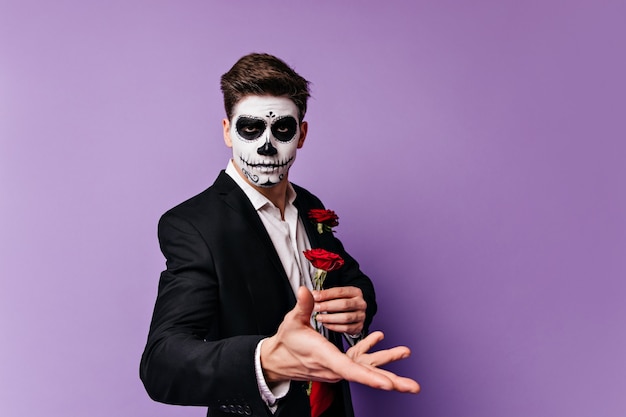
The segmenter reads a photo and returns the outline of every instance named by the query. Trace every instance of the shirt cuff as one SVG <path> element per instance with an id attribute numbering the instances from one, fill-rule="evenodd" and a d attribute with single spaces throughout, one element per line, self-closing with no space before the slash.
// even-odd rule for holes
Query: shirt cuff
<path id="1" fill-rule="evenodd" d="M 262 339 L 256 346 L 254 362 L 255 360 L 255 370 L 257 383 L 262 400 L 266 403 L 271 412 L 275 414 L 278 400 L 286 396 L 289 390 L 290 385 L 290 381 L 279 382 L 273 389 L 270 389 L 264 377 L 260 359 L 261 347 L 265 339 Z"/>

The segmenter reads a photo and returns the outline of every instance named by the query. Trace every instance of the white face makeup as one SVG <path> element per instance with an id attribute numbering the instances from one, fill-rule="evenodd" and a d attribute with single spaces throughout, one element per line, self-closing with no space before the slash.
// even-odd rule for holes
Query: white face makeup
<path id="1" fill-rule="evenodd" d="M 298 121 L 298 108 L 290 99 L 284 97 L 262 96 L 247 96 L 235 105 L 229 132 L 232 144 L 234 162 L 251 183 L 260 187 L 272 187 L 284 179 L 289 169 L 295 160 L 300 134 L 300 125 Z"/>

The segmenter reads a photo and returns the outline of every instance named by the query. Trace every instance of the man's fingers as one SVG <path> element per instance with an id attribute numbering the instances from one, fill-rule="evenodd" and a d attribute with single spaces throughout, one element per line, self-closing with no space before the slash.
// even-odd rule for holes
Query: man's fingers
<path id="1" fill-rule="evenodd" d="M 322 312 L 327 312 L 331 313 L 355 311 L 360 311 L 364 314 L 365 310 L 367 306 L 366 302 L 360 297 L 347 297 L 343 298 L 336 298 L 324 301 L 316 301 L 315 306 L 315 311 Z"/>
<path id="2" fill-rule="evenodd" d="M 316 302 L 336 299 L 347 298 L 362 297 L 362 292 L 360 288 L 351 286 L 345 286 L 341 287 L 335 287 L 318 291 L 314 291 L 314 297 Z"/>
<path id="3" fill-rule="evenodd" d="M 403 346 L 399 346 L 389 349 L 371 353 L 366 355 L 366 360 L 359 360 L 358 358 L 354 358 L 361 363 L 365 363 L 369 365 L 377 367 L 409 357 L 411 352 L 409 348 Z"/>
<path id="4" fill-rule="evenodd" d="M 360 311 L 352 311 L 350 312 L 339 313 L 319 314 L 316 316 L 316 320 L 320 323 L 327 324 L 362 324 L 365 319 L 365 313 Z"/>
<path id="5" fill-rule="evenodd" d="M 421 390 L 419 384 L 415 381 L 409 378 L 399 376 L 389 371 L 361 364 L 351 361 L 345 356 L 344 357 L 350 362 L 345 366 L 337 368 L 337 373 L 347 380 L 369 386 L 373 388 L 385 390 L 389 391 L 393 390 L 406 393 L 417 393 Z"/>
<path id="6" fill-rule="evenodd" d="M 404 359 L 410 356 L 411 352 L 409 348 L 404 346 L 399 346 L 371 353 L 368 353 L 375 345 L 384 339 L 384 334 L 380 331 L 374 331 L 362 340 L 349 349 L 346 353 L 349 357 L 360 363 L 377 367 L 399 360 Z"/>
<path id="7" fill-rule="evenodd" d="M 358 383 L 369 386 L 373 388 L 385 390 L 392 390 L 394 386 L 393 382 L 384 374 L 378 371 L 374 368 L 365 366 L 353 361 L 345 355 L 341 353 L 341 357 L 334 357 L 332 369 L 345 380 Z"/>
<path id="8" fill-rule="evenodd" d="M 359 355 L 367 352 L 373 348 L 376 344 L 384 339 L 384 334 L 380 331 L 374 331 L 366 337 L 360 341 L 352 347 L 346 352 L 349 357 L 353 358 Z"/>
<path id="9" fill-rule="evenodd" d="M 398 376 L 394 383 L 395 390 L 399 392 L 408 393 L 418 394 L 421 390 L 419 383 L 409 378 L 403 377 Z"/>
<path id="10" fill-rule="evenodd" d="M 391 381 L 393 385 L 392 389 L 399 392 L 408 393 L 412 393 L 416 394 L 420 392 L 421 388 L 419 384 L 415 381 L 409 378 L 399 376 L 389 371 L 383 369 L 375 368 L 374 367 L 374 371 L 377 372 L 386 377 Z"/>
<path id="11" fill-rule="evenodd" d="M 371 333 L 349 350 L 354 349 L 356 353 L 364 353 L 368 352 L 379 342 L 385 338 L 385 334 L 378 330 Z"/>

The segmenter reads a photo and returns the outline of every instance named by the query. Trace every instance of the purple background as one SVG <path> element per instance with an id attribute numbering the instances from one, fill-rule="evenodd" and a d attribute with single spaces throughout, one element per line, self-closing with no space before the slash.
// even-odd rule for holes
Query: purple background
<path id="1" fill-rule="evenodd" d="M 310 133 L 290 178 L 317 194 L 342 217 L 337 233 L 377 286 L 381 308 L 373 327 L 387 332 L 385 345 L 408 344 L 415 354 L 392 369 L 420 380 L 424 391 L 416 397 L 353 387 L 358 416 L 496 417 L 626 416 L 626 149 L 625 142 L 626 7 L 624 1 L 308 1 L 52 1 L 4 0 L 0 2 L 0 414 L 4 416 L 203 416 L 205 409 L 167 406 L 150 401 L 138 379 L 138 364 L 148 328 L 159 273 L 164 264 L 156 239 L 156 222 L 163 211 L 207 187 L 230 156 L 222 141 L 219 77 L 244 53 L 263 50 L 280 56 L 314 83 L 309 115 Z"/>

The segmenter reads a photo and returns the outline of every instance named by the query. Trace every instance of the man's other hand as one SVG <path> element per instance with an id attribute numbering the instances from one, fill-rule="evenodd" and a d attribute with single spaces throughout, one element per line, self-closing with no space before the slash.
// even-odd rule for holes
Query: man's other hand
<path id="1" fill-rule="evenodd" d="M 269 383 L 289 380 L 337 382 L 342 379 L 363 384 L 378 389 L 412 393 L 418 393 L 420 388 L 417 382 L 409 378 L 402 377 L 377 367 L 409 356 L 410 352 L 407 347 L 400 347 L 368 353 L 373 346 L 384 337 L 381 332 L 375 332 L 351 348 L 346 355 L 311 327 L 310 320 L 314 304 L 313 296 L 307 288 L 301 287 L 298 292 L 296 306 L 285 317 L 276 334 L 265 340 L 261 347 L 261 363 L 266 379 Z"/>

